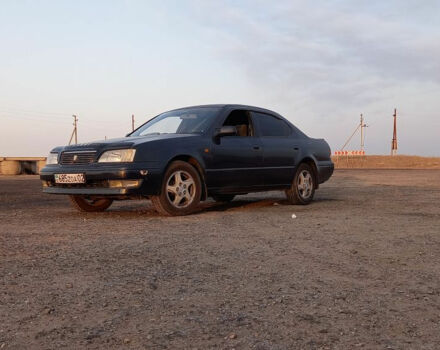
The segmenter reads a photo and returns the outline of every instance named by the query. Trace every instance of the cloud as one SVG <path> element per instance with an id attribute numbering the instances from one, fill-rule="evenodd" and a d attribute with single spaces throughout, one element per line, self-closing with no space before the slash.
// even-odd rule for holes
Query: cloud
<path id="1" fill-rule="evenodd" d="M 273 82 L 288 82 L 294 85 L 298 82 L 309 84 L 318 85 L 323 81 L 334 82 L 336 86 L 347 85 L 358 81 L 365 76 L 374 76 L 384 80 L 414 81 L 425 80 L 440 83 L 440 60 L 434 59 L 440 55 L 440 33 L 422 30 L 423 23 L 412 23 L 401 17 L 392 19 L 379 15 L 374 11 L 356 11 L 357 7 L 340 6 L 340 2 L 322 2 L 318 5 L 314 2 L 284 2 L 276 7 L 268 6 L 257 1 L 257 6 L 236 7 L 230 4 L 228 8 L 211 4 L 205 11 L 216 14 L 214 22 L 205 23 L 211 31 L 213 23 L 219 52 L 244 64 L 250 72 L 259 72 L 258 76 Z"/>
<path id="2" fill-rule="evenodd" d="M 3 83 L 0 87 L 0 103 L 22 109 L 48 111 L 67 111 L 81 116 L 81 137 L 85 140 L 120 134 L 120 126 L 134 111 L 139 121 L 143 115 L 153 115 L 167 109 L 188 105 L 225 102 L 251 104 L 273 109 L 285 116 L 311 136 L 325 137 L 334 148 L 340 147 L 359 121 L 359 114 L 363 113 L 372 126 L 368 129 L 367 150 L 371 153 L 388 153 L 391 134 L 390 119 L 395 106 L 399 111 L 399 133 L 403 153 L 439 154 L 438 122 L 440 71 L 440 29 L 438 25 L 440 2 L 436 0 L 343 1 L 339 0 L 314 1 L 284 0 L 269 2 L 261 0 L 225 1 L 194 0 L 190 2 L 133 2 L 102 8 L 103 4 L 81 3 L 74 8 L 65 2 L 54 7 L 47 3 L 34 7 L 12 4 L 4 9 L 0 26 L 7 35 L 0 39 L 5 54 L 0 57 L 0 76 Z M 11 130 L 21 130 L 25 119 L 9 120 L 0 141 L 0 148 L 15 154 L 20 147 L 27 153 L 30 147 L 11 140 Z M 48 147 L 41 143 L 64 142 L 45 138 L 50 122 L 28 130 L 40 137 L 35 143 L 41 145 L 33 151 L 40 152 Z M 86 123 L 106 119 L 106 125 L 100 130 L 88 129 Z M 70 136 L 70 118 L 65 127 Z"/>
<path id="3" fill-rule="evenodd" d="M 251 1 L 238 4 L 234 2 L 216 3 L 196 2 L 194 6 L 197 18 L 204 26 L 207 38 L 214 39 L 216 55 L 234 65 L 240 66 L 253 86 L 265 93 L 267 102 L 279 106 L 285 111 L 300 112 L 315 123 L 325 115 L 335 122 L 346 120 L 363 112 L 382 110 L 384 114 L 391 111 L 395 104 L 411 95 L 423 95 L 426 89 L 440 85 L 440 31 L 436 23 L 440 10 L 438 2 L 428 1 L 421 4 L 415 1 L 365 2 L 339 1 L 278 1 L 270 5 L 264 1 Z M 339 141 L 342 136 L 341 131 L 331 130 Z"/>

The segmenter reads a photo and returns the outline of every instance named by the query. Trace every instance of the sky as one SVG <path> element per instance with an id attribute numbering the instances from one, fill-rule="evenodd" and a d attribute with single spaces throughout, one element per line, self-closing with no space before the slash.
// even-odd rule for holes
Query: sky
<path id="1" fill-rule="evenodd" d="M 216 103 L 240 103 L 272 109 L 285 117 L 311 137 L 327 139 L 333 151 L 340 149 L 357 126 L 362 112 L 366 123 L 365 149 L 367 154 L 389 154 L 392 136 L 393 110 L 397 108 L 399 154 L 440 156 L 440 1 L 399 0 L 379 1 L 282 1 L 211 1 L 207 0 L 181 1 L 70 1 L 56 0 L 48 1 L 0 0 L 0 156 L 45 156 L 53 147 L 67 144 L 72 132 L 73 113 L 78 116 L 78 141 L 83 142 L 123 136 L 131 130 L 131 114 L 135 115 L 136 126 L 164 111 L 185 106 Z M 346 149 L 359 150 L 360 135 L 356 134 Z"/>

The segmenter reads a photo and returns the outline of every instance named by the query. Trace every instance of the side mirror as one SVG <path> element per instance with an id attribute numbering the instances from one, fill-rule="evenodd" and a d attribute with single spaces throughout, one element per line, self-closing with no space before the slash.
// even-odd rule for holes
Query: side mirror
<path id="1" fill-rule="evenodd" d="M 222 126 L 216 134 L 216 136 L 217 138 L 225 136 L 236 136 L 237 134 L 237 130 L 235 126 Z"/>

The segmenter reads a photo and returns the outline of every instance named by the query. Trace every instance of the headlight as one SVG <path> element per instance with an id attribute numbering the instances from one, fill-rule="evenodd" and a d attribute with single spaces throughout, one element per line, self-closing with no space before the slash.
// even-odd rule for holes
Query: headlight
<path id="1" fill-rule="evenodd" d="M 58 153 L 50 153 L 47 158 L 46 160 L 46 164 L 48 165 L 53 164 L 58 164 Z"/>
<path id="2" fill-rule="evenodd" d="M 104 152 L 100 157 L 98 161 L 99 162 L 133 162 L 134 157 L 136 149 L 123 149 L 121 150 L 113 150 Z"/>

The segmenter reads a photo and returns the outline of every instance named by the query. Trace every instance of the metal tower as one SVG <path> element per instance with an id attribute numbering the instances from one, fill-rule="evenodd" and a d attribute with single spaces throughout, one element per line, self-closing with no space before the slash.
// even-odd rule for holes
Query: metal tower
<path id="1" fill-rule="evenodd" d="M 394 119 L 393 136 L 392 142 L 391 145 L 391 155 L 396 155 L 397 153 L 397 112 L 395 108 L 394 110 L 394 116 L 393 114 Z"/>

